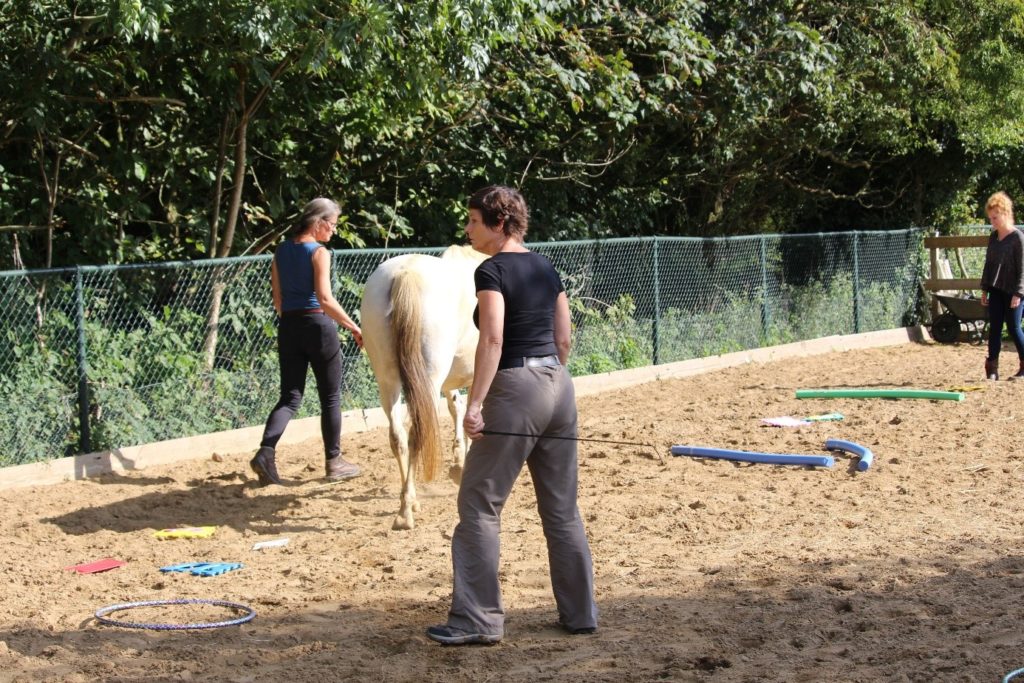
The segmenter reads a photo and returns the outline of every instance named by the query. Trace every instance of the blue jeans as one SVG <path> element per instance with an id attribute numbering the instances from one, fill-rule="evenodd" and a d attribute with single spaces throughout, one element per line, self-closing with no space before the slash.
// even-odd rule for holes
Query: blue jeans
<path id="1" fill-rule="evenodd" d="M 278 351 L 280 366 L 280 398 L 268 418 L 260 445 L 275 448 L 290 420 L 301 405 L 308 368 L 312 367 L 317 387 L 321 411 L 321 427 L 326 459 L 332 459 L 340 454 L 341 415 L 340 406 L 340 389 L 342 373 L 341 355 L 337 324 L 323 313 L 282 317 L 278 330 Z"/>
<path id="2" fill-rule="evenodd" d="M 1016 348 L 1019 358 L 1024 366 L 1024 333 L 1021 328 L 1022 314 L 1024 303 L 1010 309 L 1011 295 L 998 290 L 990 290 L 988 294 L 988 307 L 990 320 L 989 333 L 988 356 L 990 360 L 998 359 L 1001 347 L 1002 330 L 1005 325 Z"/>

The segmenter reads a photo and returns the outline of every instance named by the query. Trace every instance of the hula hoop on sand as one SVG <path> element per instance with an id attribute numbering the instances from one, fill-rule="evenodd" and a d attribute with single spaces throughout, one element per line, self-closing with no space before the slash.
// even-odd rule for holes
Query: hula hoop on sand
<path id="1" fill-rule="evenodd" d="M 251 620 L 255 617 L 255 610 L 245 605 L 221 600 L 199 599 L 170 599 L 124 603 L 108 606 L 95 611 L 95 618 L 101 622 L 109 625 L 130 628 L 138 628 L 156 630 L 182 630 L 205 629 L 224 627 L 242 624 Z M 115 620 L 106 616 L 112 613 L 134 608 L 155 606 L 182 605 L 185 604 L 206 604 L 231 608 L 245 613 L 236 619 L 214 622 L 205 622 L 185 624 L 144 623 Z"/>

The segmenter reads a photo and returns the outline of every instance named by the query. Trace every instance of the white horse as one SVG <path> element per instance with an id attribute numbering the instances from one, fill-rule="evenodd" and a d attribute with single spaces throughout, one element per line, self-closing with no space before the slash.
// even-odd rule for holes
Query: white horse
<path id="1" fill-rule="evenodd" d="M 417 468 L 428 482 L 436 477 L 443 460 L 437 401 L 439 394 L 444 392 L 455 427 L 453 449 L 455 464 L 448 472 L 454 482 L 460 482 L 467 446 L 462 424 L 466 404 L 459 390 L 472 384 L 478 332 L 471 318 L 476 301 L 473 271 L 487 256 L 467 246 L 451 246 L 439 257 L 415 254 L 396 256 L 379 265 L 366 281 L 361 308 L 361 326 L 365 348 L 378 385 L 382 407 L 390 423 L 390 446 L 399 464 L 401 479 L 401 506 L 392 529 L 413 529 L 413 513 L 419 510 L 414 481 Z M 399 400 L 404 392 L 405 410 Z"/>

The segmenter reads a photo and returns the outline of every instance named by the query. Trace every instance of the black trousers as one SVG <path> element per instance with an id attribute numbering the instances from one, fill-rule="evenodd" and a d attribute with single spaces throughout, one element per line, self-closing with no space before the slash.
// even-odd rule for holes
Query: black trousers
<path id="1" fill-rule="evenodd" d="M 332 459 L 340 454 L 341 415 L 340 398 L 342 372 L 341 353 L 337 324 L 324 313 L 282 317 L 278 329 L 278 351 L 280 367 L 280 398 L 268 417 L 260 446 L 275 448 L 289 422 L 301 405 L 308 368 L 312 367 L 317 387 L 321 411 L 321 429 L 326 459 Z"/>

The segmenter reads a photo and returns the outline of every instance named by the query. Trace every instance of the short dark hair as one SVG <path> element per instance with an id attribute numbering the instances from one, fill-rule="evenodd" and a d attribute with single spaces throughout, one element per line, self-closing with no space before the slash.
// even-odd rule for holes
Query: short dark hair
<path id="1" fill-rule="evenodd" d="M 519 191 L 510 187 L 499 185 L 492 185 L 481 189 L 472 194 L 468 203 L 469 208 L 480 211 L 484 223 L 489 227 L 495 227 L 503 221 L 503 233 L 508 237 L 512 237 L 522 241 L 528 229 L 529 211 L 525 200 Z"/>

